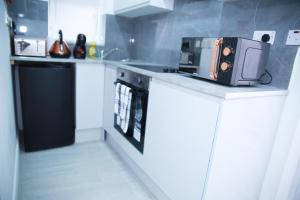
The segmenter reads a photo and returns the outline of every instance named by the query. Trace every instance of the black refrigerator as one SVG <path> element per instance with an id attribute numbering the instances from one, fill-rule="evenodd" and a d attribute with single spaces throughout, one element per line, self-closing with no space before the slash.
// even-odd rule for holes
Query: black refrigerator
<path id="1" fill-rule="evenodd" d="M 75 138 L 75 73 L 73 64 L 65 63 L 50 63 L 30 62 L 28 63 L 19 63 L 16 67 L 16 73 L 19 95 L 20 109 L 18 118 L 21 118 L 21 126 L 19 128 L 24 147 L 25 152 L 28 152 L 42 150 L 74 144 Z"/>

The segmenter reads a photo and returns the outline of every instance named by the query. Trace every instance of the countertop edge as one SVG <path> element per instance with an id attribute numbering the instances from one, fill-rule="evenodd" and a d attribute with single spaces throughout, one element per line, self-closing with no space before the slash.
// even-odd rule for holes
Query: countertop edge
<path id="1" fill-rule="evenodd" d="M 95 59 L 86 59 L 64 58 L 38 57 L 11 56 L 11 61 L 22 62 L 48 62 L 71 63 L 101 64 L 103 64 L 121 68 L 145 75 L 161 81 L 163 81 L 171 84 L 198 92 L 208 95 L 227 100 L 239 99 L 246 98 L 263 97 L 280 96 L 284 96 L 288 95 L 288 89 L 283 89 L 277 88 L 270 86 L 248 87 L 230 87 L 208 82 L 203 80 L 197 80 L 175 74 L 161 73 L 153 72 L 146 70 L 141 69 L 130 66 L 127 64 L 135 64 L 152 65 L 161 66 L 163 65 L 150 63 L 139 61 L 126 62 L 105 60 Z"/>

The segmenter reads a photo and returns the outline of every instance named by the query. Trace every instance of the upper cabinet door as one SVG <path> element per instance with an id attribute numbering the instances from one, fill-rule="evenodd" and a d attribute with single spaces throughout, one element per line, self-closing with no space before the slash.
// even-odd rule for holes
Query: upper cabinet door
<path id="1" fill-rule="evenodd" d="M 115 11 L 117 11 L 130 8 L 130 7 L 134 7 L 139 5 L 142 4 L 149 2 L 151 0 L 125 0 L 127 1 L 121 0 L 115 0 L 115 5 L 114 3 Z"/>
<path id="2" fill-rule="evenodd" d="M 79 33 L 85 34 L 87 38 L 87 43 L 95 42 L 99 45 L 104 45 L 105 39 L 105 22 L 104 11 L 106 4 L 104 4 L 104 1 L 92 0 L 52 0 L 47 3 L 49 4 L 48 11 L 48 34 L 50 45 L 53 41 L 58 39 L 58 32 L 60 28 L 63 32 L 64 40 L 71 43 L 75 43 Z"/>
<path id="3" fill-rule="evenodd" d="M 121 0 L 114 0 L 114 6 L 115 14 L 118 15 L 128 17 L 135 17 L 147 15 L 160 13 L 169 11 L 173 10 L 174 4 L 174 0 L 129 0 L 125 1 Z"/>

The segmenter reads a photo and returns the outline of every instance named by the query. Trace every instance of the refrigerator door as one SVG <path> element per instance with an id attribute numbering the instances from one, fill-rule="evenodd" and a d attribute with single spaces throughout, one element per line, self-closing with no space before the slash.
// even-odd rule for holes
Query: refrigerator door
<path id="1" fill-rule="evenodd" d="M 23 135 L 25 151 L 33 151 L 46 149 L 73 144 L 75 139 L 75 121 L 74 72 L 74 68 L 67 64 L 48 64 L 44 63 L 32 64 L 24 64 L 19 66 L 19 75 L 22 113 L 23 129 Z"/>

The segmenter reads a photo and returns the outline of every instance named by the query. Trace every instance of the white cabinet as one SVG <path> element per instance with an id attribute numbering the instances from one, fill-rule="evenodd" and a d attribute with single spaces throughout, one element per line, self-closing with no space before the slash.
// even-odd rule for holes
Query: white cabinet
<path id="1" fill-rule="evenodd" d="M 259 199 L 259 197 L 262 186 L 269 161 L 277 129 L 282 109 L 285 99 L 284 95 L 278 96 L 266 96 L 251 98 L 241 98 L 224 100 L 219 115 L 214 147 L 207 179 L 204 200 L 226 199 L 235 200 L 248 200 Z"/>
<path id="2" fill-rule="evenodd" d="M 173 10 L 174 4 L 174 0 L 126 0 L 128 1 L 120 0 L 114 0 L 114 6 L 115 14 L 117 15 L 129 17 L 134 17 L 141 16 L 158 13 L 165 12 Z"/>
<path id="3" fill-rule="evenodd" d="M 88 64 L 78 63 L 76 66 L 76 130 L 99 128 L 103 126 L 103 106 L 104 84 L 104 73 L 105 67 L 101 64 Z"/>
<path id="4" fill-rule="evenodd" d="M 219 108 L 219 100 L 216 98 L 212 98 L 193 91 L 181 88 L 158 81 L 152 81 L 150 87 L 145 144 L 145 148 L 143 162 L 143 167 L 146 172 L 161 189 L 173 200 L 183 200 L 181 199 L 197 200 L 201 199 L 206 177 L 216 126 Z"/>
<path id="5" fill-rule="evenodd" d="M 81 33 L 86 35 L 87 41 L 88 43 L 95 42 L 99 45 L 104 45 L 105 39 L 105 19 L 104 15 L 107 3 L 103 1 L 99 0 L 59 0 L 48 0 L 48 34 L 49 44 L 52 44 L 53 40 L 58 40 L 58 32 L 60 28 L 63 32 L 64 39 L 68 42 L 75 43 L 77 36 L 77 34 Z M 49 45 L 49 49 L 51 46 Z"/>
<path id="6" fill-rule="evenodd" d="M 111 132 L 114 130 L 114 112 L 115 92 L 115 87 L 114 83 L 116 80 L 116 67 L 106 65 L 105 70 L 104 97 L 104 105 L 105 105 L 103 109 L 103 126 L 106 131 Z"/>
<path id="7" fill-rule="evenodd" d="M 207 200 L 225 199 L 238 200 L 249 200 L 258 199 L 267 167 L 283 103 L 285 99 L 284 95 L 248 97 L 228 99 L 219 98 L 207 95 L 153 79 L 150 85 L 150 89 L 145 144 L 142 166 L 146 173 L 170 199 L 175 200 L 187 199 L 192 200 L 202 199 Z"/>
<path id="8" fill-rule="evenodd" d="M 124 137 L 113 128 L 113 109 L 114 89 L 113 82 L 117 76 L 112 67 L 106 70 L 106 76 L 113 77 L 107 79 L 105 93 L 109 95 L 105 96 L 106 112 L 104 125 L 109 134 L 109 138 L 113 139 L 119 148 L 115 148 L 123 157 L 133 169 L 141 169 L 136 172 L 143 181 L 158 198 L 162 194 L 168 197 L 164 199 L 180 200 L 184 199 L 195 200 L 221 200 L 225 199 L 238 200 L 249 200 L 258 199 L 271 153 L 277 127 L 285 97 L 285 93 L 278 94 L 261 91 L 255 94 L 233 89 L 225 94 L 223 98 L 209 95 L 152 78 L 150 85 L 144 149 L 144 153 L 140 154 Z M 222 86 L 213 86 L 209 89 L 228 90 Z"/>
<path id="9" fill-rule="evenodd" d="M 115 11 L 123 10 L 126 9 L 134 7 L 138 5 L 147 3 L 150 1 L 148 0 L 129 0 L 125 1 L 121 0 L 115 0 L 114 5 Z"/>

